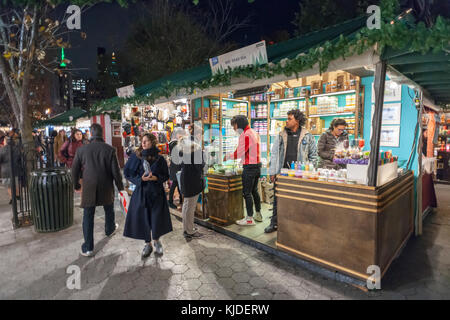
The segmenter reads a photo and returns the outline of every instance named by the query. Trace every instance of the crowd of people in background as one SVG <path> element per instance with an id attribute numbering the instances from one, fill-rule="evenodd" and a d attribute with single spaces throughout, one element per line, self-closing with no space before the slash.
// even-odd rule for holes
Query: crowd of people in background
<path id="1" fill-rule="evenodd" d="M 183 234 L 186 239 L 199 238 L 203 236 L 194 226 L 194 215 L 199 196 L 205 188 L 205 155 L 202 149 L 203 129 L 193 123 L 187 131 L 178 127 L 173 130 L 169 147 L 169 158 L 165 159 L 160 153 L 158 146 L 158 138 L 152 133 L 141 133 L 139 146 L 130 154 L 123 171 L 124 178 L 136 186 L 130 199 L 123 236 L 145 241 L 141 256 L 146 259 L 154 249 L 157 254 L 163 254 L 161 237 L 173 230 L 171 221 L 169 208 L 176 209 L 174 202 L 174 192 L 178 189 L 183 221 Z M 76 128 L 71 129 L 70 135 L 64 130 L 52 132 L 54 162 L 56 166 L 71 168 L 75 191 L 81 193 L 81 207 L 84 208 L 83 227 L 84 242 L 81 249 L 81 255 L 90 257 L 94 255 L 94 242 L 93 235 L 95 206 L 103 206 L 105 211 L 105 234 L 110 237 L 118 228 L 114 218 L 114 183 L 119 191 L 124 189 L 121 171 L 118 164 L 116 150 L 102 139 L 102 127 L 94 123 L 90 129 L 92 137 Z M 287 113 L 286 127 L 274 138 L 269 165 L 270 182 L 275 183 L 281 168 L 289 168 L 292 162 L 314 162 L 324 167 L 334 167 L 333 158 L 336 145 L 349 138 L 345 131 L 346 124 L 343 119 L 335 119 L 331 124 L 329 130 L 322 134 L 317 145 L 314 138 L 305 127 L 306 116 L 300 110 L 292 110 Z M 246 205 L 246 215 L 243 220 L 236 221 L 237 224 L 250 226 L 262 221 L 261 200 L 257 187 L 261 172 L 261 143 L 259 135 L 250 127 L 248 119 L 242 115 L 234 117 L 230 122 L 239 136 L 238 145 L 235 152 L 225 155 L 223 161 L 240 159 L 243 166 L 243 195 Z M 19 130 L 13 129 L 6 133 L 0 130 L 0 156 L 1 176 L 9 186 L 10 176 L 18 176 L 19 172 L 11 173 L 10 156 L 10 146 L 6 144 L 6 137 L 11 137 L 16 141 L 20 139 Z M 33 134 L 34 149 L 40 157 L 44 157 L 44 151 L 48 151 L 48 140 L 44 138 L 43 133 L 35 130 Z M 277 230 L 277 202 L 275 196 L 270 226 L 266 227 L 265 232 L 269 233 Z M 170 185 L 168 199 L 165 187 L 168 181 Z M 18 156 L 17 148 L 12 154 Z M 9 194 L 11 199 L 11 188 Z"/>

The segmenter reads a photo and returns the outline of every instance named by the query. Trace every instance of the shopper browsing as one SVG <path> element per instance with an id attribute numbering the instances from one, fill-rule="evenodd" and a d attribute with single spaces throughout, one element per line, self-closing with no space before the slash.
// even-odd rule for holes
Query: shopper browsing
<path id="1" fill-rule="evenodd" d="M 348 140 L 348 135 L 345 131 L 347 124 L 344 119 L 337 118 L 332 121 L 328 130 L 321 135 L 318 142 L 318 154 L 320 158 L 319 165 L 324 168 L 331 169 L 339 169 L 339 165 L 334 163 L 333 160 L 337 144 Z"/>
<path id="2" fill-rule="evenodd" d="M 255 220 L 261 222 L 263 218 L 261 214 L 261 201 L 257 186 L 261 174 L 260 145 L 260 137 L 254 130 L 249 127 L 248 119 L 242 115 L 236 115 L 231 120 L 231 124 L 236 132 L 240 133 L 238 144 L 236 151 L 225 156 L 224 161 L 231 159 L 241 159 L 243 166 L 242 180 L 243 188 L 243 195 L 246 204 L 247 216 L 243 219 L 235 222 L 240 225 L 255 225 Z M 257 212 L 253 218 L 253 201 Z"/>
<path id="3" fill-rule="evenodd" d="M 169 169 L 170 179 L 172 183 L 169 194 L 169 207 L 175 209 L 178 207 L 173 203 L 173 199 L 174 193 L 177 188 L 180 198 L 180 205 L 182 202 L 182 194 L 179 187 L 176 174 L 178 172 L 181 170 L 181 165 L 174 162 L 172 158 L 171 159 Z M 172 135 L 172 139 L 169 145 L 169 151 L 171 155 L 172 152 L 177 145 L 180 139 L 185 135 L 185 131 L 180 127 L 174 129 Z"/>
<path id="4" fill-rule="evenodd" d="M 196 125 L 192 125 L 190 128 L 191 135 L 181 139 L 175 152 L 182 158 L 180 179 L 181 189 L 184 199 L 182 210 L 183 226 L 184 231 L 183 234 L 186 238 L 199 238 L 203 236 L 194 226 L 194 217 L 196 205 L 200 194 L 205 187 L 204 174 L 203 170 L 205 166 L 203 151 L 199 142 L 202 136 L 202 128 Z"/>
<path id="5" fill-rule="evenodd" d="M 81 255 L 90 257 L 93 256 L 94 242 L 94 215 L 96 206 L 103 206 L 105 213 L 105 235 L 112 236 L 116 231 L 119 225 L 115 223 L 114 202 L 114 182 L 120 192 L 124 188 L 115 148 L 105 143 L 102 137 L 103 129 L 99 124 L 92 124 L 91 129 L 92 134 L 91 143 L 83 146 L 78 149 L 73 161 L 72 174 L 75 190 L 81 190 L 80 180 L 83 171 L 83 185 L 80 208 L 84 208 L 83 223 L 83 228 L 84 242 L 81 249 Z"/>
<path id="6" fill-rule="evenodd" d="M 164 188 L 163 183 L 169 179 L 169 174 L 166 160 L 159 153 L 156 137 L 150 133 L 145 133 L 142 139 L 141 146 L 131 156 L 127 162 L 124 169 L 124 175 L 126 179 L 133 183 L 136 187 L 131 197 L 124 230 L 123 236 L 146 241 L 142 254 L 142 258 L 147 258 L 153 250 L 151 242 L 152 238 L 156 253 L 162 254 L 163 250 L 160 237 L 172 231 L 172 226 L 166 194 Z"/>
<path id="7" fill-rule="evenodd" d="M 275 183 L 277 174 L 281 173 L 281 168 L 290 168 L 291 162 L 302 162 L 315 161 L 317 156 L 317 147 L 313 136 L 304 127 L 306 120 L 305 115 L 297 109 L 293 109 L 287 113 L 288 117 L 286 122 L 285 129 L 275 136 L 270 158 L 269 173 L 271 182 Z M 266 233 L 273 232 L 277 230 L 277 201 L 276 196 L 274 196 L 273 213 L 270 225 L 264 229 Z"/>

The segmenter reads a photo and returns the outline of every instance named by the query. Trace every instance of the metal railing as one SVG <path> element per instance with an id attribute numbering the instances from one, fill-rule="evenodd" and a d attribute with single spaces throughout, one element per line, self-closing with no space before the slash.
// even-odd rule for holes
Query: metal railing
<path id="1" fill-rule="evenodd" d="M 30 198 L 29 187 L 29 178 L 32 171 L 38 169 L 54 167 L 54 159 L 53 148 L 54 138 L 45 138 L 45 143 L 40 146 L 39 152 L 34 145 L 28 146 L 23 144 L 21 139 L 15 140 L 9 137 L 7 142 L 9 147 L 10 169 L 10 176 L 11 202 L 13 217 L 13 224 L 15 228 L 32 225 Z"/>

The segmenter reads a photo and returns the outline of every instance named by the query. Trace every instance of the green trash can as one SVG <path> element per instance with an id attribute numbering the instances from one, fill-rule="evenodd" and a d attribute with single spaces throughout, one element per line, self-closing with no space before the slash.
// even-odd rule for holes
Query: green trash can
<path id="1" fill-rule="evenodd" d="M 70 227 L 73 223 L 73 198 L 74 194 L 72 178 L 69 170 L 62 168 L 48 168 L 32 171 L 29 188 L 31 204 L 31 212 L 34 225 L 36 232 L 55 232 Z"/>

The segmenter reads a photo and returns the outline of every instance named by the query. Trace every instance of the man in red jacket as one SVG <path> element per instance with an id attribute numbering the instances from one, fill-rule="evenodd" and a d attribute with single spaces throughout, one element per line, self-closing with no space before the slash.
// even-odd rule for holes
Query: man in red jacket
<path id="1" fill-rule="evenodd" d="M 261 207 L 261 201 L 257 186 L 261 174 L 260 145 L 260 138 L 258 134 L 249 127 L 248 119 L 242 115 L 237 115 L 232 118 L 231 123 L 235 131 L 240 133 L 238 145 L 236 151 L 225 156 L 224 161 L 232 159 L 241 159 L 243 166 L 242 180 L 243 188 L 243 195 L 246 205 L 247 215 L 244 219 L 236 221 L 237 224 L 242 225 L 255 225 L 255 221 L 262 222 Z M 256 213 L 253 217 L 253 201 L 255 205 Z"/>

